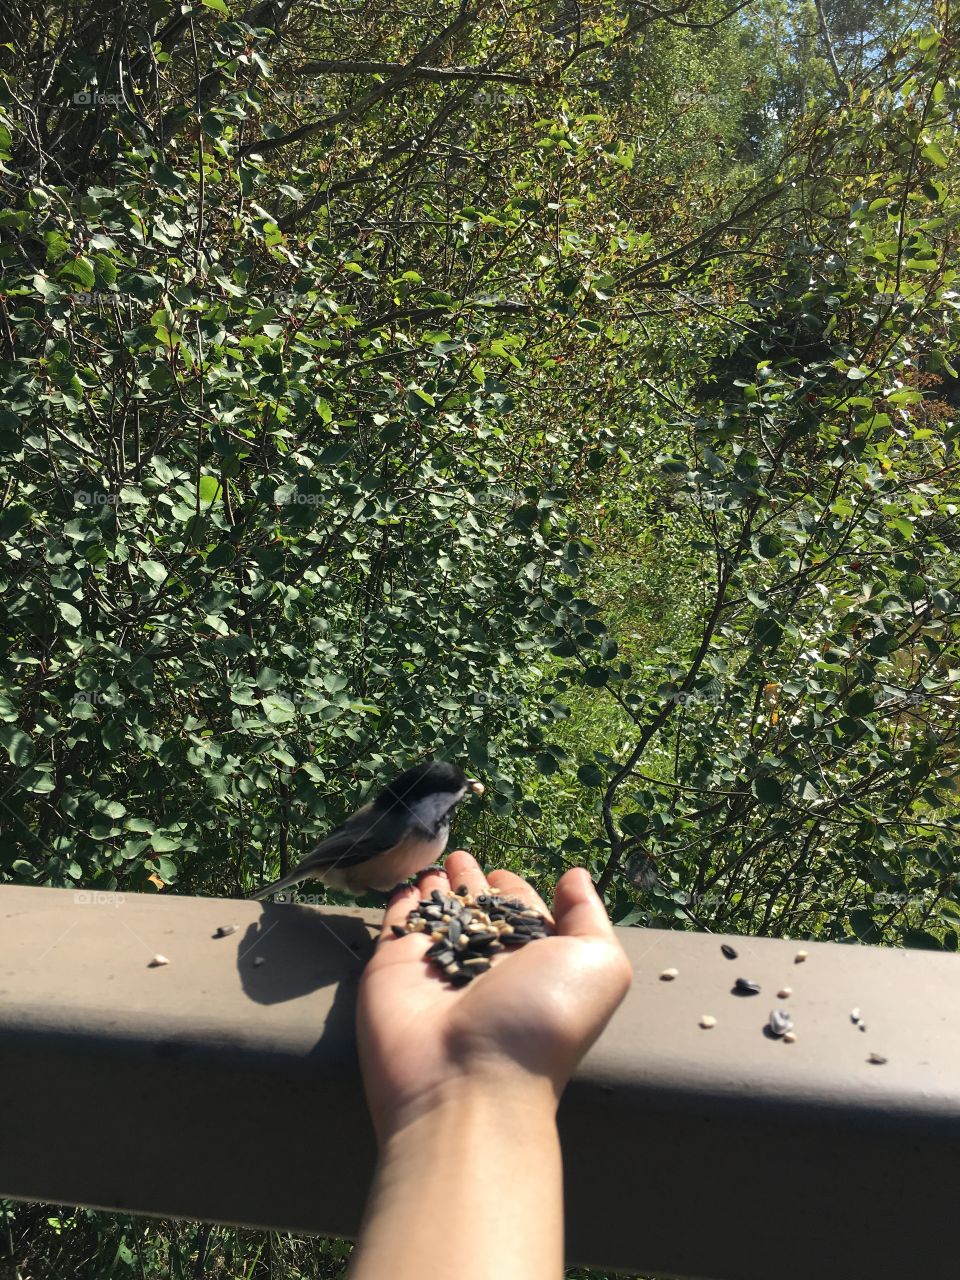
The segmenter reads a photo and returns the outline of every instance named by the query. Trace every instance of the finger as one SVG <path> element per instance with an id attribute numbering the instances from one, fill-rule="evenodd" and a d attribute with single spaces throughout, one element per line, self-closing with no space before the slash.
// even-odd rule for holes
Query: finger
<path id="1" fill-rule="evenodd" d="M 477 860 L 465 850 L 456 850 L 447 857 L 445 865 L 450 885 L 456 890 L 465 885 L 468 892 L 475 897 L 478 894 L 486 892 L 488 887 L 487 880 Z"/>
<path id="2" fill-rule="evenodd" d="M 602 900 L 598 894 L 586 868 L 570 868 L 557 883 L 554 896 L 557 932 L 562 935 L 601 938 L 613 937 L 613 928 Z"/>
<path id="3" fill-rule="evenodd" d="M 505 869 L 497 869 L 489 873 L 488 879 L 490 886 L 504 896 L 518 898 L 526 905 L 542 913 L 552 920 L 552 913 L 540 897 L 528 882 L 518 875 Z"/>
<path id="4" fill-rule="evenodd" d="M 380 939 L 394 938 L 393 925 L 403 926 L 411 912 L 422 898 L 429 898 L 432 889 L 438 888 L 443 892 L 449 892 L 449 882 L 445 872 L 441 871 L 421 872 L 413 885 L 405 885 L 395 890 L 390 897 L 385 913 Z"/>
<path id="5" fill-rule="evenodd" d="M 393 932 L 393 926 L 403 927 L 410 913 L 417 904 L 420 896 L 416 886 L 404 886 L 392 892 L 385 911 L 378 943 L 387 940 L 399 940 Z"/>

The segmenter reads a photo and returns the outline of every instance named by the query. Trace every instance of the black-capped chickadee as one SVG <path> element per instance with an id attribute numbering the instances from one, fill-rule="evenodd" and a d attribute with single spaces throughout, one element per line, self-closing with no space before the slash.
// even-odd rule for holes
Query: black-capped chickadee
<path id="1" fill-rule="evenodd" d="M 369 889 L 388 891 L 439 860 L 446 849 L 453 810 L 469 791 L 481 796 L 485 788 L 453 764 L 435 760 L 411 768 L 389 783 L 374 799 L 359 809 L 315 847 L 291 873 L 263 887 L 250 897 L 260 899 L 310 877 L 334 888 L 357 896 Z"/>

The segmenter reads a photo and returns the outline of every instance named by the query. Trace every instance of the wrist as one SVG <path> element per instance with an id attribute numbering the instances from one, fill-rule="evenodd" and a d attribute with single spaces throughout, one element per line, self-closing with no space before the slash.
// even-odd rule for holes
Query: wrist
<path id="1" fill-rule="evenodd" d="M 378 1117 L 376 1128 L 381 1149 L 402 1143 L 408 1135 L 416 1133 L 418 1142 L 429 1131 L 453 1130 L 474 1123 L 484 1126 L 492 1133 L 555 1125 L 558 1096 L 550 1079 L 517 1069 L 488 1069 L 453 1072 L 445 1079 Z"/>

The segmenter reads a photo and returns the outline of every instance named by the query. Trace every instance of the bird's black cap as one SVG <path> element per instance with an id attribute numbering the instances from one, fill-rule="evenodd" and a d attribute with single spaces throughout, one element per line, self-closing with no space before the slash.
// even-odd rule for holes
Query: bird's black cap
<path id="1" fill-rule="evenodd" d="M 388 784 L 378 796 L 376 803 L 380 805 L 389 805 L 399 801 L 410 804 L 430 795 L 447 793 L 455 794 L 468 787 L 470 781 L 465 773 L 457 766 L 445 761 L 428 761 L 409 769 Z"/>

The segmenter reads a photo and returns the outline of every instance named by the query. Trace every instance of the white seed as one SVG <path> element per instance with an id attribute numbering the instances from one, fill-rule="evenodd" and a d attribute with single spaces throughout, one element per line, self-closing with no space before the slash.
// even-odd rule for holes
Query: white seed
<path id="1" fill-rule="evenodd" d="M 885 1064 L 888 1060 L 886 1057 L 876 1052 L 871 1052 L 869 1056 L 868 1061 L 872 1064 L 880 1065 Z"/>
<path id="2" fill-rule="evenodd" d="M 253 959 L 252 964 L 253 967 L 258 967 L 264 964 L 264 957 L 258 956 Z"/>
<path id="3" fill-rule="evenodd" d="M 792 994 L 792 990 L 789 986 L 785 986 L 780 989 L 777 993 L 778 997 L 783 999 L 788 998 Z"/>
<path id="4" fill-rule="evenodd" d="M 678 977 L 679 971 L 675 968 L 667 968 L 661 972 L 660 977 L 661 981 L 671 981 Z"/>
<path id="5" fill-rule="evenodd" d="M 853 1008 L 850 1014 L 851 1021 L 855 1024 L 859 1024 L 861 1021 L 861 1012 L 859 1008 Z"/>
<path id="6" fill-rule="evenodd" d="M 168 965 L 171 962 L 164 956 L 157 953 L 149 963 L 149 967 L 160 967 Z"/>
<path id="7" fill-rule="evenodd" d="M 710 1029 L 716 1025 L 716 1018 L 711 1015 L 702 1015 L 699 1024 L 701 1028 Z"/>
<path id="8" fill-rule="evenodd" d="M 796 1035 L 794 1031 L 789 1031 L 784 1034 L 782 1038 L 785 1043 L 794 1043 L 796 1040 Z"/>
<path id="9" fill-rule="evenodd" d="M 801 949 L 796 953 L 795 958 L 795 963 L 801 963 L 807 959 L 809 953 L 805 950 Z"/>

